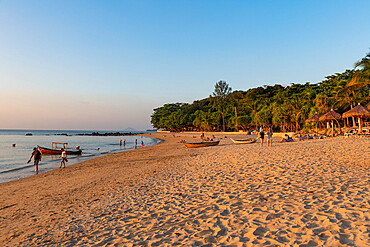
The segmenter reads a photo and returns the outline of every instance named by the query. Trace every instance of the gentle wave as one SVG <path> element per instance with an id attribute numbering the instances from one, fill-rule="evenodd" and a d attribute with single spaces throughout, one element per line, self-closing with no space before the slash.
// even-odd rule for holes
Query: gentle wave
<path id="1" fill-rule="evenodd" d="M 17 135 L 1 135 L 5 131 L 0 129 L 0 183 L 9 181 L 33 175 L 34 173 L 34 163 L 25 165 L 25 164 L 31 155 L 33 147 L 37 145 L 48 147 L 50 147 L 52 142 L 67 142 L 69 143 L 68 147 L 80 146 L 83 151 L 82 155 L 69 155 L 67 166 L 82 162 L 96 157 L 134 149 L 134 143 L 136 139 L 138 143 L 138 148 L 141 148 L 141 141 L 144 141 L 145 146 L 149 146 L 157 144 L 159 140 L 150 137 L 132 136 L 72 136 L 50 135 L 44 135 L 22 136 L 19 133 L 23 131 L 19 131 Z M 60 160 L 59 155 L 44 155 L 41 162 L 39 164 L 39 173 L 41 173 L 55 169 L 59 166 Z M 125 146 L 119 144 L 121 139 L 127 141 Z M 13 143 L 17 143 L 15 147 L 12 146 Z"/>

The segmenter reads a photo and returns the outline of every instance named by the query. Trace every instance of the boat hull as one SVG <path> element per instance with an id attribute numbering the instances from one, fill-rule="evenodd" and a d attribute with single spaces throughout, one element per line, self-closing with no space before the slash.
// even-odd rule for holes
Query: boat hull
<path id="1" fill-rule="evenodd" d="M 256 142 L 257 140 L 258 139 L 248 140 L 235 140 L 231 138 L 230 139 L 236 144 L 251 144 Z"/>
<path id="2" fill-rule="evenodd" d="M 188 148 L 196 148 L 203 147 L 214 146 L 218 145 L 220 141 L 210 141 L 208 142 L 191 143 L 184 143 L 186 142 L 182 143 Z"/>
<path id="3" fill-rule="evenodd" d="M 56 149 L 52 149 L 39 146 L 37 146 L 40 151 L 42 155 L 59 155 L 63 152 L 60 150 Z M 82 152 L 82 150 L 67 150 L 66 153 L 68 155 L 80 155 Z"/>

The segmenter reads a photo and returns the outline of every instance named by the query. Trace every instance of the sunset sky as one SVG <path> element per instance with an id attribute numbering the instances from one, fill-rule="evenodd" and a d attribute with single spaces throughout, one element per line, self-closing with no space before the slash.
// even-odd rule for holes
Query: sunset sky
<path id="1" fill-rule="evenodd" d="M 326 76 L 349 69 L 370 51 L 370 19 L 369 15 L 370 1 L 159 1 L 4 1 L 0 1 L 0 129 L 62 129 L 121 130 L 130 127 L 140 130 L 151 128 L 150 117 L 153 109 L 166 103 L 181 102 L 190 102 L 210 96 L 216 81 L 226 80 L 234 90 L 246 90 L 253 87 L 265 85 L 316 82 L 323 80 Z"/>

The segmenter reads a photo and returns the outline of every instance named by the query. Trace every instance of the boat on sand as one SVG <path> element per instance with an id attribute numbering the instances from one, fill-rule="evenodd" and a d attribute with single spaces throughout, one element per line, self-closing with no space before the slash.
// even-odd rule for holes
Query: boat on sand
<path id="1" fill-rule="evenodd" d="M 218 145 L 220 141 L 202 141 L 204 142 L 189 143 L 183 142 L 184 145 L 188 148 L 196 148 L 203 147 L 214 146 Z"/>
<path id="2" fill-rule="evenodd" d="M 249 139 L 239 140 L 235 140 L 231 138 L 230 139 L 236 144 L 251 144 L 256 142 L 258 140 L 256 139 Z"/>
<path id="3" fill-rule="evenodd" d="M 68 143 L 66 143 L 52 142 L 52 148 L 51 148 L 42 147 L 38 145 L 37 146 L 40 151 L 42 155 L 60 155 L 62 152 L 61 148 L 65 150 L 67 155 L 80 155 L 82 152 L 82 150 L 77 147 L 76 146 L 76 150 L 69 150 L 67 149 L 68 145 Z"/>

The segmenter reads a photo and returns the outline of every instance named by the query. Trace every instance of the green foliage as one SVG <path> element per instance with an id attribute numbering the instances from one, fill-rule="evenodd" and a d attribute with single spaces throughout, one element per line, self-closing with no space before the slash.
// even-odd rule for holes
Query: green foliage
<path id="1" fill-rule="evenodd" d="M 234 126 L 238 126 L 234 129 L 237 130 L 240 128 L 244 131 L 246 131 L 249 127 L 250 124 L 252 120 L 250 116 L 246 115 L 242 115 L 244 116 L 233 117 L 232 119 L 232 123 L 233 121 Z"/>
<path id="2" fill-rule="evenodd" d="M 215 127 L 220 120 L 220 114 L 217 112 L 205 112 L 201 110 L 199 110 L 195 112 L 195 118 L 192 123 L 197 130 L 206 131 L 211 131 L 215 129 Z"/>
<path id="3" fill-rule="evenodd" d="M 169 127 L 168 125 L 170 121 L 170 118 L 169 118 L 171 114 L 179 110 L 187 104 L 179 103 L 175 103 L 177 104 L 166 104 L 162 107 L 157 108 L 153 110 L 154 112 L 151 117 L 151 122 L 154 128 L 162 128 L 171 129 L 170 125 Z"/>
<path id="4" fill-rule="evenodd" d="M 307 83 L 303 84 L 293 83 L 289 86 L 276 85 L 253 88 L 246 91 L 233 91 L 225 81 L 216 82 L 212 95 L 205 99 L 195 101 L 191 104 L 178 103 L 165 105 L 155 109 L 151 117 L 151 121 L 154 127 L 170 130 L 229 131 L 247 130 L 261 126 L 271 127 L 276 131 L 295 131 L 307 127 L 305 120 L 316 112 L 323 114 L 327 112 L 332 108 L 340 113 L 342 113 L 358 103 L 366 104 L 370 99 L 370 53 L 355 65 L 358 70 L 349 70 L 329 76 L 321 82 L 314 84 Z"/>
<path id="5" fill-rule="evenodd" d="M 232 89 L 226 82 L 221 80 L 215 84 L 214 92 L 213 93 L 213 97 L 211 96 L 213 103 L 213 107 L 221 114 L 222 126 L 222 130 L 224 131 L 226 130 L 224 113 L 226 109 L 228 100 L 227 98 L 230 94 L 232 90 Z"/>
<path id="6" fill-rule="evenodd" d="M 226 82 L 221 80 L 215 84 L 215 88 L 213 94 L 214 97 L 219 98 L 217 97 L 224 99 L 232 92 L 232 88 L 230 87 L 229 86 Z"/>

